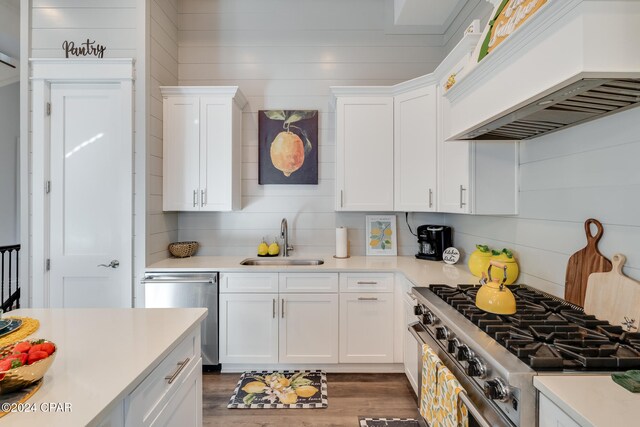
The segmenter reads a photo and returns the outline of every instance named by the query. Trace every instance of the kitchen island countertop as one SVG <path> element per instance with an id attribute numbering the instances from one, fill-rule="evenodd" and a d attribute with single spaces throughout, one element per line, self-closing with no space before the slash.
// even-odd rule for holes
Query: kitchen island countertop
<path id="1" fill-rule="evenodd" d="M 637 425 L 640 418 L 640 393 L 631 393 L 613 381 L 609 375 L 539 375 L 534 378 L 534 386 L 581 426 L 586 427 L 601 427 L 630 426 Z"/>
<path id="2" fill-rule="evenodd" d="M 464 264 L 448 265 L 442 262 L 430 261 L 417 259 L 412 256 L 400 256 L 378 257 L 356 256 L 344 259 L 337 259 L 331 256 L 321 255 L 300 257 L 305 259 L 319 258 L 324 260 L 324 264 L 309 266 L 281 266 L 244 266 L 239 263 L 247 257 L 231 256 L 197 256 L 185 258 L 168 258 L 153 264 L 144 269 L 149 272 L 160 272 L 186 270 L 191 271 L 246 272 L 261 272 L 265 271 L 282 272 L 360 272 L 364 271 L 379 272 L 401 272 L 416 286 L 427 286 L 431 284 L 445 284 L 453 286 L 462 283 L 478 283 L 479 279 L 471 275 Z"/>
<path id="3" fill-rule="evenodd" d="M 34 410 L 30 412 L 10 413 L 0 418 L 0 426 L 77 426 L 92 425 L 111 412 L 188 334 L 192 332 L 206 316 L 207 310 L 203 308 L 183 309 L 21 309 L 10 312 L 8 316 L 27 316 L 40 320 L 40 328 L 28 338 L 45 338 L 54 342 L 57 346 L 56 359 L 45 376 L 42 387 L 27 401 Z"/>

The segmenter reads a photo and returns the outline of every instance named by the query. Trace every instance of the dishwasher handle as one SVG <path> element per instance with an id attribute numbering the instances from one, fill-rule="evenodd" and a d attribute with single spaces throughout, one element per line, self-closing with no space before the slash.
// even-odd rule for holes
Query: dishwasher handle
<path id="1" fill-rule="evenodd" d="M 147 277 L 141 280 L 141 284 L 151 284 L 155 283 L 159 284 L 163 283 L 180 284 L 188 284 L 203 283 L 212 285 L 216 283 L 216 278 L 212 277 L 208 279 L 190 279 L 186 278 L 182 279 L 170 278 L 165 279 L 147 278 Z"/>

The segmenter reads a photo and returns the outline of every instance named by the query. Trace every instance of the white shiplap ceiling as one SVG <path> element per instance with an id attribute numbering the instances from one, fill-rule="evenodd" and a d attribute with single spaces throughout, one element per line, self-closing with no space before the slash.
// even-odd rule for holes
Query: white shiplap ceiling
<path id="1" fill-rule="evenodd" d="M 395 25 L 414 25 L 438 27 L 443 27 L 446 29 L 463 7 L 467 0 L 394 0 L 394 21 Z"/>

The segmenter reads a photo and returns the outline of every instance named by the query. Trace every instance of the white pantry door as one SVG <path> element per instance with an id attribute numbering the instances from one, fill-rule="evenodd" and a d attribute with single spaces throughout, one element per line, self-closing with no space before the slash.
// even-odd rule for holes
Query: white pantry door
<path id="1" fill-rule="evenodd" d="M 50 168 L 51 174 L 49 240 L 50 248 L 49 295 L 50 307 L 132 307 L 132 155 L 131 136 L 124 134 L 131 128 L 123 114 L 124 94 L 118 84 L 62 84 L 51 84 L 51 122 Z"/>

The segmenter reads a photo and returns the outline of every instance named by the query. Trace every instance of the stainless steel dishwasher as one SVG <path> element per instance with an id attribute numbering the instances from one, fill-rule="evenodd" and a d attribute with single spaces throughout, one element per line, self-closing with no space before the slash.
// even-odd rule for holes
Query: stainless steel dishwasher
<path id="1" fill-rule="evenodd" d="M 208 314 L 202 325 L 202 337 L 201 341 L 203 366 L 206 370 L 216 369 L 219 364 L 219 332 L 218 309 L 218 272 L 159 272 L 157 273 L 147 273 L 142 281 L 145 291 L 145 308 L 183 308 L 204 307 L 208 309 Z"/>

